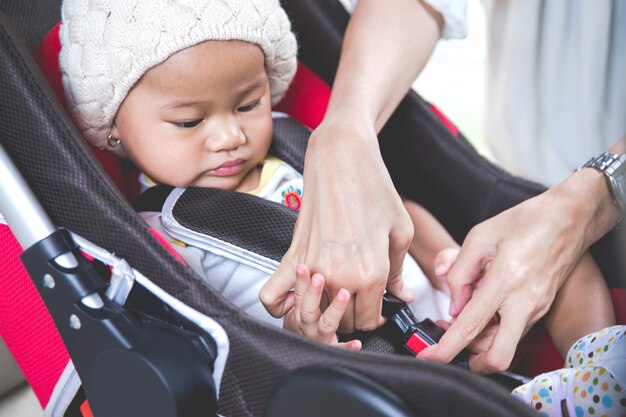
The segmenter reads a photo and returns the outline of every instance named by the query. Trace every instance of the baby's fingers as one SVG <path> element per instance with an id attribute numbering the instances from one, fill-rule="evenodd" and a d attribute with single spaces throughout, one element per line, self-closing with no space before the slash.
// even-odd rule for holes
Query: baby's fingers
<path id="1" fill-rule="evenodd" d="M 314 274 L 311 278 L 308 287 L 304 293 L 300 305 L 300 319 L 305 331 L 305 335 L 311 337 L 314 332 L 321 314 L 320 309 L 320 304 L 325 280 L 321 274 Z"/>
<path id="2" fill-rule="evenodd" d="M 330 337 L 334 337 L 343 316 L 349 303 L 350 297 L 348 290 L 342 288 L 337 294 L 330 304 L 321 316 L 317 327 L 318 333 L 323 336 Z"/>
<path id="3" fill-rule="evenodd" d="M 438 253 L 435 259 L 435 274 L 439 277 L 444 276 L 448 273 L 455 261 L 457 257 L 459 252 L 459 248 L 446 248 Z"/>

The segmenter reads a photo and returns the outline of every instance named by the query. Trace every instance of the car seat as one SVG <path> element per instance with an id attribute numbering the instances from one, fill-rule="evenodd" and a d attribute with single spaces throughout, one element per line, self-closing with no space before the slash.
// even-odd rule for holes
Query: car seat
<path id="1" fill-rule="evenodd" d="M 313 401 L 311 406 L 289 387 L 316 386 L 305 391 L 313 394 L 322 384 L 333 396 L 343 388 L 361 384 L 392 399 L 409 415 L 533 415 L 493 383 L 470 373 L 437 364 L 423 363 L 397 357 L 338 351 L 262 325 L 241 314 L 204 284 L 157 242 L 98 165 L 27 56 L 28 53 L 3 17 L 0 47 L 7 60 L 0 73 L 3 94 L 0 100 L 2 144 L 26 179 L 56 225 L 64 227 L 121 256 L 163 290 L 218 322 L 228 335 L 230 346 L 218 397 L 220 415 L 260 415 L 282 407 L 288 415 L 323 414 L 323 401 Z M 510 177 L 478 156 L 450 124 L 414 94 L 409 94 L 381 135 L 381 147 L 395 182 L 401 192 L 423 204 L 439 217 L 457 239 L 461 240 L 473 224 L 543 189 L 539 186 Z M 0 226 L 2 289 L 0 304 L 0 321 L 2 334 L 43 405 L 47 402 L 69 358 L 61 340 L 30 280 L 15 262 L 20 249 L 6 226 Z M 331 85 L 347 14 L 335 1 L 287 2 L 283 3 L 293 21 L 301 48 L 299 77 L 321 84 L 315 73 Z M 596 246 L 596 258 L 616 294 L 622 294 L 624 276 L 615 235 L 610 235 Z M 140 303 L 147 295 L 132 296 L 126 308 L 140 312 L 148 308 Z M 312 115 L 291 103 L 295 117 Z M 416 186 L 410 178 L 428 178 Z M 289 407 L 286 398 L 302 401 Z M 407 157 L 406 152 L 419 156 L 418 161 Z M 344 373 L 333 374 L 333 368 L 343 369 Z M 339 380 L 335 391 L 334 384 L 322 382 Z M 120 161 L 114 161 L 124 177 Z M 310 365 L 323 366 L 311 371 Z M 443 188 L 447 193 L 433 193 Z"/>

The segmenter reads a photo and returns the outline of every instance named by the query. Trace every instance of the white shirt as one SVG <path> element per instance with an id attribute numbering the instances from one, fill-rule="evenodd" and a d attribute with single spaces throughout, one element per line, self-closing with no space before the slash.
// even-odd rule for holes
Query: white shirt
<path id="1" fill-rule="evenodd" d="M 441 36 L 444 39 L 459 39 L 467 36 L 467 0 L 423 0 L 427 3 L 434 9 L 442 15 L 444 21 L 444 25 Z M 338 0 L 345 6 L 348 11 L 352 11 L 358 0 Z"/>

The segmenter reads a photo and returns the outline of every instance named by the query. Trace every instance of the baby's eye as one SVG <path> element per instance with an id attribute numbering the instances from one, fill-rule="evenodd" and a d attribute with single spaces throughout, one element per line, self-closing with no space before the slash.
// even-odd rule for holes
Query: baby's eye
<path id="1" fill-rule="evenodd" d="M 258 107 L 261 101 L 260 99 L 253 102 L 242 106 L 237 109 L 240 112 L 249 112 Z"/>
<path id="2" fill-rule="evenodd" d="M 172 123 L 181 128 L 191 128 L 195 127 L 201 123 L 203 119 L 198 119 L 194 120 L 177 122 Z"/>

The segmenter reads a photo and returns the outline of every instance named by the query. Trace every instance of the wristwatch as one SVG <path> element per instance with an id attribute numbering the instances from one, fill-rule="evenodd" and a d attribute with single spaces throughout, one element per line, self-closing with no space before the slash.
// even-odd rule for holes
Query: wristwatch
<path id="1" fill-rule="evenodd" d="M 622 213 L 626 213 L 626 154 L 618 154 L 606 152 L 596 157 L 593 157 L 579 168 L 578 170 L 589 167 L 597 170 L 603 173 L 606 177 L 609 190 L 614 201 Z"/>

